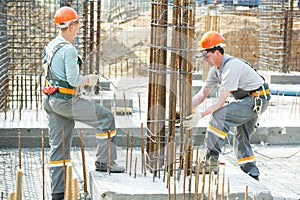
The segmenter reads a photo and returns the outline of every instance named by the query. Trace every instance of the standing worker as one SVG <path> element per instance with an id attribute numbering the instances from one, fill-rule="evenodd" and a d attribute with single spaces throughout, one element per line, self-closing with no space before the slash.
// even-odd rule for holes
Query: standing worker
<path id="1" fill-rule="evenodd" d="M 50 150 L 49 167 L 51 179 L 52 199 L 59 200 L 64 198 L 64 162 L 67 166 L 71 162 L 70 151 L 72 140 L 72 135 L 76 121 L 86 124 L 95 128 L 96 132 L 97 151 L 96 158 L 96 171 L 106 171 L 109 166 L 110 173 L 120 173 L 125 171 L 125 168 L 116 164 L 117 155 L 115 141 L 116 134 L 114 116 L 110 111 L 103 107 L 79 97 L 77 93 L 77 88 L 86 85 L 92 87 L 98 83 L 99 76 L 92 74 L 85 76 L 79 75 L 79 65 L 81 61 L 78 56 L 78 52 L 71 42 L 77 35 L 80 25 L 79 17 L 77 13 L 73 8 L 64 6 L 58 9 L 54 18 L 54 23 L 60 27 L 60 31 L 57 37 L 50 42 L 45 48 L 43 58 L 44 64 L 47 64 L 45 71 L 46 79 L 46 83 L 43 89 L 45 96 L 43 105 L 48 117 L 49 136 Z M 110 150 L 110 158 L 108 158 L 108 134 L 111 139 Z M 62 132 L 64 132 L 64 138 L 62 138 Z M 109 165 L 106 163 L 110 160 L 111 162 Z M 65 145 L 63 150 L 63 140 Z"/>
<path id="2" fill-rule="evenodd" d="M 211 118 L 208 126 L 205 141 L 206 150 L 205 157 L 208 165 L 208 160 L 211 159 L 213 171 L 217 172 L 217 164 L 220 152 L 226 137 L 231 127 L 236 127 L 234 145 L 234 149 L 240 168 L 247 174 L 259 181 L 259 171 L 257 167 L 254 154 L 250 144 L 250 136 L 254 133 L 257 123 L 259 115 L 267 109 L 269 100 L 271 97 L 268 85 L 264 80 L 246 61 L 224 54 L 223 43 L 225 40 L 219 32 L 213 31 L 209 31 L 202 36 L 200 43 L 200 57 L 204 59 L 211 67 L 207 78 L 204 85 L 198 93 L 192 98 L 192 107 L 195 113 L 186 117 L 182 125 L 188 130 L 197 125 L 199 119 L 207 115 L 211 114 Z M 206 98 L 215 86 L 219 87 L 217 100 L 209 106 L 205 110 L 201 111 L 197 108 Z M 225 103 L 230 94 L 237 100 L 227 104 Z"/>

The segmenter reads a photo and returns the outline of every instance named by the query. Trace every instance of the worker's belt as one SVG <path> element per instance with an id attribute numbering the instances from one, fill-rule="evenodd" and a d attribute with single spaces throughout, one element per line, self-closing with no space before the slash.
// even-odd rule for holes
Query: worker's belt
<path id="1" fill-rule="evenodd" d="M 271 96 L 268 84 L 266 83 L 263 84 L 263 85 L 256 90 L 252 91 L 246 91 L 239 88 L 238 90 L 234 91 L 231 92 L 231 93 L 235 99 L 240 100 L 238 99 L 243 99 L 249 96 L 258 97 L 262 99 L 267 99 L 267 100 L 271 99 Z"/>
<path id="2" fill-rule="evenodd" d="M 271 98 L 270 90 L 268 84 L 266 83 L 264 83 L 263 86 L 261 86 L 258 90 L 254 91 L 253 91 L 249 94 L 254 97 L 258 97 L 262 99 L 265 99 L 270 100 Z"/>
<path id="3" fill-rule="evenodd" d="M 44 86 L 43 91 L 44 94 L 53 96 L 54 97 L 62 99 L 68 99 L 72 98 L 72 97 L 77 95 L 77 91 L 65 81 L 55 80 L 48 80 L 48 85 Z"/>
<path id="4" fill-rule="evenodd" d="M 270 94 L 270 90 L 268 88 L 266 91 L 265 89 L 265 93 L 263 90 L 251 92 L 251 96 L 257 97 L 258 96 L 262 97 L 263 96 L 266 94 L 266 95 Z"/>
<path id="5" fill-rule="evenodd" d="M 77 95 L 77 91 L 73 89 L 69 88 L 66 88 L 58 87 L 58 92 L 63 94 L 76 95 Z"/>

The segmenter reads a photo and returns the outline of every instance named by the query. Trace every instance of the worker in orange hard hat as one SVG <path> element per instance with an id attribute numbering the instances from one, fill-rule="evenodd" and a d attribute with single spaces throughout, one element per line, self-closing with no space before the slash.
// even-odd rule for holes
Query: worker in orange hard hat
<path id="1" fill-rule="evenodd" d="M 54 24 L 59 24 L 60 26 L 60 28 L 64 28 L 68 27 L 70 23 L 75 22 L 77 22 L 79 20 L 79 16 L 76 11 L 72 8 L 67 6 L 64 6 L 62 7 L 56 11 L 54 18 Z"/>
<path id="2" fill-rule="evenodd" d="M 43 57 L 43 62 L 45 65 L 45 85 L 43 88 L 44 97 L 43 106 L 46 112 L 48 120 L 50 152 L 49 164 L 49 168 L 51 179 L 52 200 L 60 200 L 64 199 L 64 164 L 69 165 L 71 162 L 70 150 L 71 152 L 72 135 L 74 130 L 75 122 L 81 122 L 94 128 L 97 146 L 97 150 L 95 163 L 96 167 L 96 171 L 102 171 L 106 172 L 108 170 L 112 173 L 120 173 L 125 171 L 124 167 L 118 165 L 115 161 L 117 158 L 117 154 L 115 142 L 116 130 L 114 117 L 111 111 L 93 102 L 80 97 L 78 93 L 78 88 L 85 86 L 93 87 L 98 83 L 99 75 L 91 74 L 83 76 L 80 74 L 79 65 L 82 61 L 78 57 L 78 52 L 72 42 L 77 35 L 80 27 L 79 15 L 73 8 L 64 6 L 58 9 L 54 18 L 54 24 L 58 25 L 60 29 L 58 36 L 48 43 L 44 50 Z M 108 137 L 110 137 L 110 146 L 108 143 Z M 65 135 L 62 139 L 62 131 Z"/>
<path id="3" fill-rule="evenodd" d="M 221 34 L 219 32 L 215 31 L 208 31 L 210 32 L 206 32 L 202 37 L 200 41 L 200 46 L 201 50 L 211 49 L 211 48 L 219 46 L 223 46 L 224 45 L 223 43 L 225 40 Z"/>
<path id="4" fill-rule="evenodd" d="M 242 170 L 250 176 L 258 180 L 259 178 L 259 171 L 256 165 L 255 157 L 250 144 L 250 137 L 254 132 L 257 125 L 258 117 L 267 109 L 269 100 L 271 98 L 269 88 L 263 77 L 258 74 L 247 62 L 224 53 L 224 45 L 225 39 L 219 32 L 213 31 L 209 31 L 203 35 L 200 41 L 200 52 L 199 56 L 212 67 L 202 88 L 192 99 L 192 105 L 194 113 L 186 117 L 182 124 L 188 131 L 198 124 L 199 119 L 211 114 L 211 117 L 207 129 L 205 146 L 207 147 L 204 157 L 207 162 L 211 158 L 213 171 L 217 172 L 217 164 L 221 150 L 227 136 L 230 132 L 231 128 L 236 127 L 234 144 L 234 148 L 237 160 Z M 215 102 L 202 111 L 198 106 L 205 100 L 214 87 L 218 87 L 218 94 Z M 226 104 L 225 103 L 231 94 L 236 100 Z"/>
<path id="5" fill-rule="evenodd" d="M 213 51 L 217 49 L 217 48 L 222 51 L 223 47 L 225 47 L 224 40 L 225 42 L 225 40 L 221 34 L 219 32 L 215 31 L 208 31 L 210 32 L 206 32 L 202 37 L 199 43 L 200 49 L 200 53 L 195 55 L 197 56 L 195 57 L 205 58 L 206 54 Z M 223 51 L 224 53 L 224 50 Z"/>

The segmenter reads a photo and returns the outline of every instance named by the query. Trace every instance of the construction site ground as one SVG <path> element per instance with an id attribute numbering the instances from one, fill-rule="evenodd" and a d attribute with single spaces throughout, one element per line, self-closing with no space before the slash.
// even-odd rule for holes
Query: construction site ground
<path id="1" fill-rule="evenodd" d="M 273 95 L 268 111 L 262 115 L 259 128 L 251 138 L 257 161 L 261 174 L 259 183 L 242 172 L 237 165 L 230 139 L 226 143 L 221 160 L 224 164 L 226 179 L 229 178 L 231 188 L 230 193 L 232 198 L 244 199 L 243 195 L 248 185 L 249 197 L 256 195 L 257 199 L 281 199 L 300 200 L 300 182 L 299 175 L 300 171 L 299 112 L 298 97 L 288 97 Z M 141 144 L 137 141 L 141 141 L 141 121 L 146 127 L 147 99 L 147 77 L 123 78 L 114 83 L 122 97 L 125 90 L 127 99 L 132 98 L 133 102 L 133 113 L 125 115 L 115 115 L 118 135 L 117 139 L 118 149 L 118 161 L 120 165 L 126 166 L 126 136 L 132 134 L 135 138 L 131 166 L 127 163 L 127 172 L 123 174 L 113 174 L 94 172 L 94 166 L 96 150 L 94 135 L 86 129 L 84 129 L 85 137 L 85 154 L 87 177 L 88 197 L 84 192 L 83 170 L 80 143 L 78 143 L 78 134 L 74 134 L 72 153 L 73 176 L 78 178 L 80 199 L 88 199 L 94 195 L 99 195 L 97 199 L 142 199 L 167 199 L 168 192 L 163 174 L 153 182 L 153 175 L 148 170 L 146 178 L 141 172 Z M 20 111 L 11 109 L 7 114 L 6 119 L 1 121 L 0 137 L 1 141 L 0 158 L 0 190 L 2 199 L 7 199 L 10 192 L 16 190 L 16 173 L 20 162 L 23 173 L 22 182 L 22 190 L 23 200 L 43 199 L 43 187 L 45 192 L 45 199 L 51 199 L 50 180 L 47 163 L 49 150 L 45 112 L 32 109 Z M 199 145 L 199 157 L 203 157 L 204 151 L 203 144 L 206 126 L 210 118 L 204 118 L 199 121 L 198 127 L 194 129 L 193 134 L 195 141 L 194 152 Z M 41 143 L 41 130 L 45 130 L 45 155 L 43 166 Z M 176 196 L 179 200 L 182 196 L 183 178 L 176 183 L 177 191 Z M 21 132 L 21 158 L 18 148 L 18 132 Z M 76 124 L 76 128 L 89 128 L 80 124 Z M 112 95 L 112 91 L 108 91 L 102 96 L 107 96 Z M 141 96 L 141 111 L 139 107 L 138 96 Z M 204 106 L 210 105 L 211 97 Z M 99 96 L 86 97 L 92 100 Z M 185 191 L 188 200 L 188 185 Z M 5 114 L 1 112 L 1 119 L 5 118 Z M 220 180 L 223 174 L 221 169 Z M 192 180 L 196 179 L 192 175 Z M 173 189 L 170 194 L 174 194 Z M 131 184 L 135 186 L 130 188 Z"/>
<path id="2" fill-rule="evenodd" d="M 281 199 L 300 200 L 300 181 L 299 177 L 300 169 L 300 145 L 254 145 L 254 149 L 257 157 L 257 164 L 261 172 L 260 181 L 258 182 L 241 172 L 235 161 L 235 156 L 230 146 L 226 148 L 226 154 L 222 156 L 222 160 L 225 161 L 226 169 L 226 183 L 228 176 L 231 181 L 231 198 L 242 191 L 248 186 L 250 196 L 257 195 L 261 192 L 267 193 L 270 192 L 272 199 Z M 135 173 L 135 162 L 133 161 L 130 177 L 130 166 L 128 162 L 127 172 L 123 174 L 113 174 L 94 172 L 94 165 L 96 148 L 86 148 L 85 153 L 88 191 L 90 195 L 90 180 L 93 179 L 94 187 L 103 188 L 102 192 L 95 195 L 101 195 L 104 199 L 109 199 L 109 192 L 121 195 L 128 197 L 123 199 L 139 199 L 133 197 L 140 195 L 142 191 L 149 191 L 143 196 L 156 195 L 165 195 L 163 199 L 167 199 L 166 182 L 163 182 L 163 172 L 160 179 L 156 178 L 154 183 L 152 178 L 153 174 L 150 174 L 148 170 L 146 180 L 141 172 L 141 153 L 139 148 L 134 148 L 132 156 L 134 160 L 137 158 L 136 176 Z M 33 148 L 22 149 L 22 172 L 23 170 L 22 184 L 23 188 L 22 192 L 24 200 L 42 199 L 43 195 L 42 158 L 42 154 L 41 149 Z M 0 181 L 1 199 L 8 199 L 8 193 L 16 188 L 16 172 L 18 168 L 19 154 L 18 149 L 13 149 L 1 149 L 0 156 Z M 72 148 L 72 155 L 73 177 L 77 177 L 79 181 L 79 185 L 80 199 L 90 199 L 84 193 L 83 180 L 82 155 L 79 147 Z M 45 165 L 44 172 L 45 172 L 44 183 L 45 199 L 51 199 L 50 190 L 50 182 L 47 165 Z M 118 163 L 125 167 L 126 163 L 126 148 L 118 147 Z M 183 180 L 177 181 L 178 198 L 179 200 Z M 133 181 L 140 185 L 133 191 L 130 185 Z M 159 192 L 153 190 L 153 184 L 161 186 Z M 49 149 L 45 149 L 45 159 L 47 159 Z M 235 187 L 235 182 L 240 182 L 239 189 Z M 221 184 L 222 171 L 219 178 Z M 131 194 L 125 194 L 126 189 Z M 185 193 L 188 194 L 188 185 Z M 227 187 L 224 195 L 227 195 Z M 271 199 L 269 198 L 257 198 L 260 199 Z M 113 180 L 113 184 L 108 180 Z M 121 198 L 112 198 L 116 200 Z M 112 184 L 115 188 L 110 187 Z M 221 195 L 221 187 L 219 191 Z M 98 191 L 94 189 L 94 193 Z M 193 175 L 192 179 L 196 178 Z M 107 194 L 106 198 L 103 195 Z M 89 175 L 91 171 L 91 178 Z"/>

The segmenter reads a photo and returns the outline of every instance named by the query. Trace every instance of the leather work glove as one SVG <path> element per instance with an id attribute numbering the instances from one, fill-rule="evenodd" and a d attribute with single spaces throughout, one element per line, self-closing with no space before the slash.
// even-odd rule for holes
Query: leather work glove
<path id="1" fill-rule="evenodd" d="M 91 87 L 95 86 L 97 84 L 99 77 L 99 75 L 90 74 L 87 76 L 89 80 L 87 85 Z"/>
<path id="2" fill-rule="evenodd" d="M 190 130 L 198 124 L 198 122 L 202 117 L 200 113 L 200 110 L 198 109 L 197 108 L 196 113 L 194 113 L 186 117 L 185 118 L 183 122 L 183 126 L 187 129 L 185 130 Z"/>

